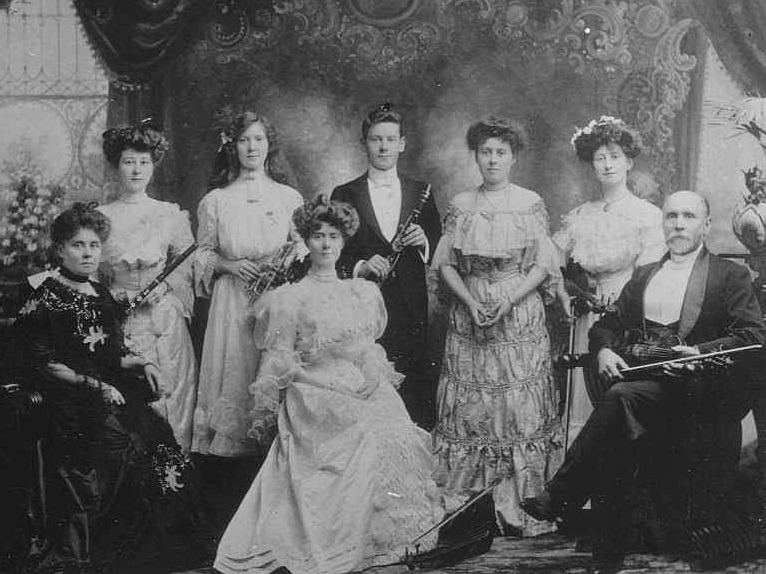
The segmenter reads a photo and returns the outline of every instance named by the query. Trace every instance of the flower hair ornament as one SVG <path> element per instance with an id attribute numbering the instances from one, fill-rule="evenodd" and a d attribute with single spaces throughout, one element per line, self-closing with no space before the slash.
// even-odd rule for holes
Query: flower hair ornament
<path id="1" fill-rule="evenodd" d="M 221 152 L 223 148 L 234 141 L 234 122 L 238 114 L 234 107 L 226 105 L 214 115 L 214 124 L 219 133 L 220 143 L 217 152 Z"/>
<path id="2" fill-rule="evenodd" d="M 592 119 L 586 126 L 581 128 L 577 128 L 570 141 L 573 148 L 575 147 L 575 142 L 582 136 L 590 135 L 595 131 L 601 128 L 611 128 L 615 130 L 625 129 L 626 124 L 622 119 L 612 116 L 602 115 L 598 120 Z"/>

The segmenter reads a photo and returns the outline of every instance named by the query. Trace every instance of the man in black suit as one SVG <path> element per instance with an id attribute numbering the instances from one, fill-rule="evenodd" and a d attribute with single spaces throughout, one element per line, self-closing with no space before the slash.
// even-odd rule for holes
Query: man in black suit
<path id="1" fill-rule="evenodd" d="M 347 202 L 355 207 L 360 217 L 360 227 L 356 234 L 346 242 L 338 264 L 340 274 L 345 277 L 358 276 L 380 283 L 388 314 L 388 325 L 380 342 L 398 371 L 406 376 L 399 391 L 413 420 L 429 430 L 435 422 L 435 379 L 428 346 L 426 266 L 441 234 L 440 218 L 429 185 L 400 175 L 397 170 L 398 157 L 405 149 L 402 118 L 389 104 L 382 104 L 368 115 L 362 123 L 362 140 L 369 162 L 368 171 L 356 179 L 337 187 L 332 194 L 332 199 Z M 399 239 L 395 241 L 396 234 L 419 205 L 420 217 L 400 232 Z M 391 257 L 397 249 L 401 252 L 397 264 L 392 268 Z"/>
<path id="2" fill-rule="evenodd" d="M 523 501 L 522 507 L 536 519 L 553 520 L 581 507 L 588 498 L 608 511 L 600 516 L 595 557 L 617 562 L 625 551 L 626 502 L 630 497 L 638 461 L 652 461 L 680 435 L 692 429 L 697 444 L 704 443 L 704 454 L 685 459 L 683 449 L 674 451 L 668 460 L 681 464 L 681 470 L 660 489 L 674 489 L 683 480 L 686 494 L 679 489 L 680 496 L 694 496 L 688 508 L 699 517 L 701 506 L 720 509 L 739 457 L 741 434 L 740 421 L 748 409 L 750 388 L 741 368 L 746 361 L 738 361 L 724 370 L 685 367 L 680 363 L 643 374 L 638 381 L 625 375 L 628 344 L 645 342 L 671 348 L 679 358 L 765 342 L 766 331 L 747 268 L 709 253 L 703 241 L 710 228 L 709 206 L 704 198 L 686 190 L 669 195 L 663 208 L 663 228 L 669 252 L 658 262 L 638 268 L 616 302 L 616 312 L 605 315 L 590 331 L 590 352 L 596 359 L 599 376 L 613 383 L 568 451 L 563 464 L 540 496 Z M 710 475 L 710 465 L 717 465 L 720 471 L 714 479 L 698 480 L 702 475 Z M 691 528 L 688 513 L 680 530 Z"/>

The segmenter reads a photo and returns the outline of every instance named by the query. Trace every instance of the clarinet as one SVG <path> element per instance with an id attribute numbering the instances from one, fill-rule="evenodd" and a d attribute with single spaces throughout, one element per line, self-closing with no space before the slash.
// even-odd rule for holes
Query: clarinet
<path id="1" fill-rule="evenodd" d="M 404 249 L 401 245 L 401 241 L 406 231 L 410 225 L 418 223 L 424 205 L 431 193 L 431 184 L 427 184 L 425 188 L 421 191 L 413 208 L 404 222 L 399 227 L 391 242 L 393 252 L 386 258 L 389 266 L 389 273 L 379 279 L 381 283 L 391 274 L 398 263 Z"/>
<path id="2" fill-rule="evenodd" d="M 130 312 L 142 304 L 147 297 L 176 269 L 197 249 L 198 245 L 194 243 L 172 261 L 166 265 L 165 269 L 143 289 L 138 293 L 134 299 L 127 304 L 127 311 Z"/>

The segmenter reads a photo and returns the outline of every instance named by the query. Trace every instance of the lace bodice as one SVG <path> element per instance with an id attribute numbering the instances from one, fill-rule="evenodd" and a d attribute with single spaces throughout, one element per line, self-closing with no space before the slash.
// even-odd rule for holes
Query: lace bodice
<path id="1" fill-rule="evenodd" d="M 363 279 L 317 281 L 310 275 L 299 283 L 280 287 L 263 298 L 256 307 L 255 343 L 264 351 L 258 376 L 250 389 L 254 397 L 253 424 L 250 436 L 259 436 L 260 431 L 274 422 L 279 402 L 279 391 L 294 383 L 296 371 L 300 368 L 305 375 L 299 381 L 319 388 L 353 396 L 364 386 L 373 387 L 385 382 L 398 386 L 402 377 L 394 371 L 383 350 L 375 341 L 382 335 L 386 325 L 387 317 L 382 296 L 376 285 Z"/>
<path id="2" fill-rule="evenodd" d="M 563 217 L 561 227 L 554 236 L 555 243 L 584 268 L 593 278 L 627 271 L 628 278 L 634 267 L 658 260 L 666 250 L 662 230 L 662 213 L 657 207 L 642 199 L 629 194 L 629 196 L 608 206 L 602 201 L 591 201 L 578 206 Z"/>
<path id="3" fill-rule="evenodd" d="M 112 226 L 109 239 L 105 247 L 102 260 L 111 266 L 125 268 L 130 270 L 142 267 L 151 267 L 164 264 L 170 252 L 175 251 L 181 252 L 193 242 L 189 221 L 188 212 L 182 210 L 175 204 L 144 197 L 140 202 L 129 203 L 118 200 L 98 207 L 111 220 Z"/>
<path id="4" fill-rule="evenodd" d="M 168 260 L 174 258 L 194 243 L 187 211 L 182 210 L 175 204 L 143 196 L 138 201 L 130 202 L 119 200 L 98 207 L 109 218 L 112 225 L 109 238 L 104 245 L 100 270 L 102 277 L 114 293 L 125 292 L 132 296 L 151 282 L 164 268 Z M 191 262 L 187 262 L 173 272 L 166 280 L 187 317 L 191 315 L 193 304 L 193 295 L 191 279 Z"/>
<path id="5" fill-rule="evenodd" d="M 558 255 L 549 235 L 549 221 L 547 211 L 541 197 L 534 192 L 512 185 L 501 193 L 489 196 L 479 189 L 459 194 L 453 198 L 445 216 L 444 233 L 435 251 L 432 266 L 436 269 L 446 263 L 462 269 L 476 267 L 478 260 L 487 258 L 502 262 L 502 266 L 515 265 L 524 273 L 537 264 L 555 278 L 559 273 Z M 474 265 L 465 265 L 473 259 Z"/>

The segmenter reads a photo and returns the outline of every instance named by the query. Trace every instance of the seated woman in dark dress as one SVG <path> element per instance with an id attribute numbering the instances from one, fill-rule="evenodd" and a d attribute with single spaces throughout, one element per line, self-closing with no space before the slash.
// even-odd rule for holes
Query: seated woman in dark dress
<path id="1" fill-rule="evenodd" d="M 187 548 L 205 548 L 198 538 L 198 503 L 188 461 L 182 456 L 169 426 L 149 405 L 156 391 L 159 372 L 156 366 L 140 356 L 128 353 L 123 343 L 119 310 L 106 288 L 91 279 L 99 265 L 102 244 L 109 235 L 109 218 L 85 204 L 76 204 L 53 221 L 51 236 L 61 266 L 36 287 L 22 308 L 16 324 L 19 362 L 26 381 L 40 389 L 47 405 L 48 428 L 43 443 L 47 524 L 50 551 L 38 568 L 53 572 L 81 572 L 97 565 L 111 572 L 136 559 L 138 546 L 168 553 L 168 531 L 183 532 Z M 152 557 L 150 568 L 140 568 L 143 573 L 154 569 L 158 561 Z"/>

